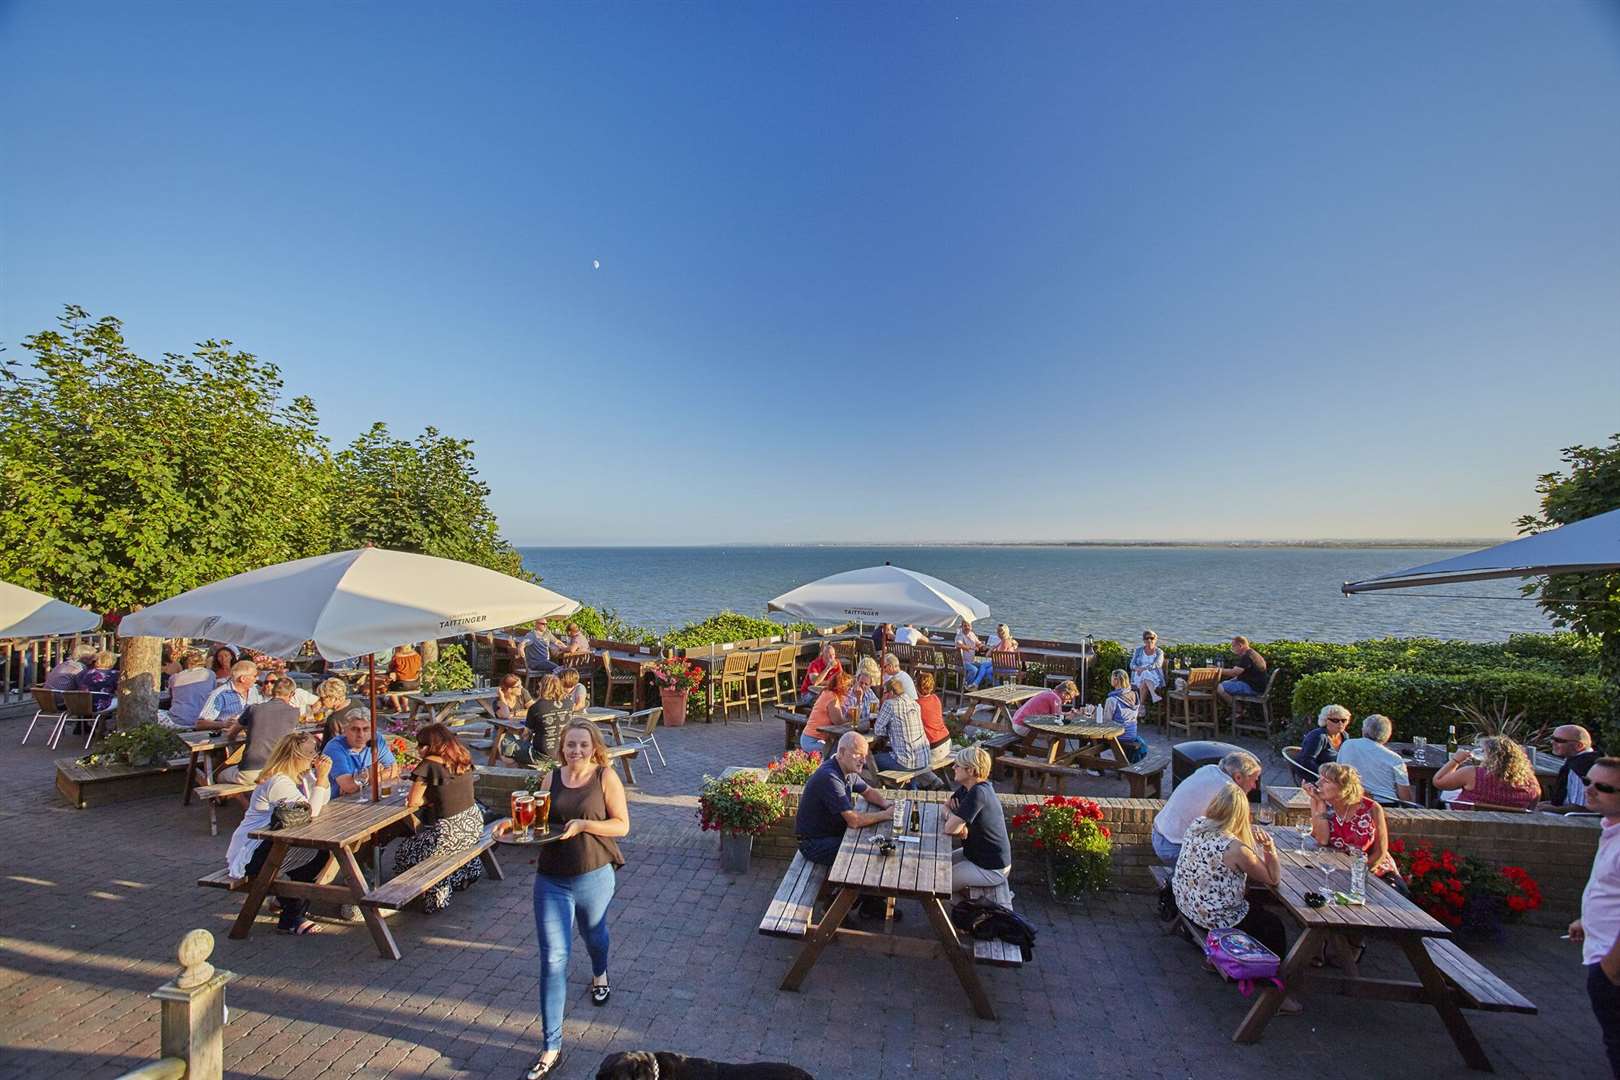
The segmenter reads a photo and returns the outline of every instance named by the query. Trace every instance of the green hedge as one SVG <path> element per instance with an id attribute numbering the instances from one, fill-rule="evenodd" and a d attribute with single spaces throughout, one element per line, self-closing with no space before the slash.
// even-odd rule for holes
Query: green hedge
<path id="1" fill-rule="evenodd" d="M 1539 672 L 1498 669 L 1447 675 L 1410 672 L 1342 671 L 1311 674 L 1299 679 L 1292 694 L 1292 713 L 1301 719 L 1294 729 L 1303 729 L 1325 704 L 1338 704 L 1348 708 L 1356 719 L 1350 734 L 1359 735 L 1359 719 L 1370 713 L 1382 713 L 1394 721 L 1396 741 L 1405 741 L 1415 734 L 1443 742 L 1449 724 L 1458 723 L 1460 735 L 1470 733 L 1461 717 L 1448 706 L 1471 703 L 1493 713 L 1504 700 L 1510 712 L 1524 711 L 1527 733 L 1562 723 L 1581 723 L 1596 729 L 1605 709 L 1602 683 L 1595 675 L 1561 676 Z"/>
<path id="2" fill-rule="evenodd" d="M 699 622 L 689 624 L 664 636 L 663 645 L 673 648 L 688 648 L 783 635 L 794 630 L 804 633 L 813 633 L 817 629 L 814 624 L 802 622 L 785 625 L 766 619 L 747 616 L 728 610 Z"/>

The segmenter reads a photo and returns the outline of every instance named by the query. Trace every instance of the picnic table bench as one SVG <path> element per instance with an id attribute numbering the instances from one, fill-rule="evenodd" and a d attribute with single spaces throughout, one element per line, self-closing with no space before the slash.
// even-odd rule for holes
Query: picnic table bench
<path id="1" fill-rule="evenodd" d="M 1171 764 L 1171 750 L 1166 747 L 1150 747 L 1148 754 L 1140 761 L 1117 770 L 1126 780 L 1129 786 L 1131 798 L 1162 798 L 1162 781 L 1164 770 Z"/>
<path id="2" fill-rule="evenodd" d="M 776 716 L 784 722 L 784 752 L 798 748 L 800 739 L 809 719 L 808 714 L 799 714 L 779 706 L 776 711 Z"/>
<path id="3" fill-rule="evenodd" d="M 219 783 L 200 786 L 194 789 L 193 793 L 207 804 L 209 809 L 210 835 L 218 835 L 217 813 L 219 801 L 239 795 L 249 795 L 257 787 L 255 783 L 238 782 L 240 783 Z"/>

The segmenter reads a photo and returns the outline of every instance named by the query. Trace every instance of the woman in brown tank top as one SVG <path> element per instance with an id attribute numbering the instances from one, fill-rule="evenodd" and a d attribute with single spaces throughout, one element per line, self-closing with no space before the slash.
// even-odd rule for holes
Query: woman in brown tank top
<path id="1" fill-rule="evenodd" d="M 591 959 L 593 975 L 591 998 L 594 1005 L 606 1005 L 610 995 L 607 972 L 609 942 L 607 911 L 613 895 L 616 869 L 624 863 L 615 839 L 628 834 L 629 820 L 624 787 L 612 770 L 601 735 L 590 720 L 574 720 L 563 729 L 559 744 L 564 766 L 547 774 L 542 787 L 551 797 L 549 824 L 560 838 L 539 847 L 533 900 L 540 958 L 540 1017 L 544 1040 L 543 1051 L 526 1075 L 531 1080 L 551 1075 L 560 1057 L 567 970 L 574 925 L 577 921 Z"/>

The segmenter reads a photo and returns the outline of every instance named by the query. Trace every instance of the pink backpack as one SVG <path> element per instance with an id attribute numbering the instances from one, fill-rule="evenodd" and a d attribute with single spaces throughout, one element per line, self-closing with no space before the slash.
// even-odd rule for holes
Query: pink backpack
<path id="1" fill-rule="evenodd" d="M 1241 992 L 1246 998 L 1252 994 L 1258 983 L 1269 980 L 1280 990 L 1284 985 L 1278 977 L 1280 958 L 1265 946 L 1243 931 L 1232 929 L 1210 929 L 1204 947 L 1206 957 L 1219 973 L 1228 979 L 1237 982 Z"/>

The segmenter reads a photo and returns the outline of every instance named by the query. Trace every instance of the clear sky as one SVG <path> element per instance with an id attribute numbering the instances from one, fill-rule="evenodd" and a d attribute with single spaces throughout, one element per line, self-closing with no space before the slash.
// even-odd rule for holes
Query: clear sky
<path id="1" fill-rule="evenodd" d="M 473 439 L 507 535 L 521 544 L 1507 535 L 1562 447 L 1620 430 L 1620 5 L 1555 1 L 985 4 L 70 4 L 0 3 L 0 342 L 12 349 L 71 302 L 122 317 L 136 349 L 153 355 L 217 335 L 282 365 L 290 391 L 312 394 L 335 442 L 381 418 L 406 435 L 428 424 Z"/>

